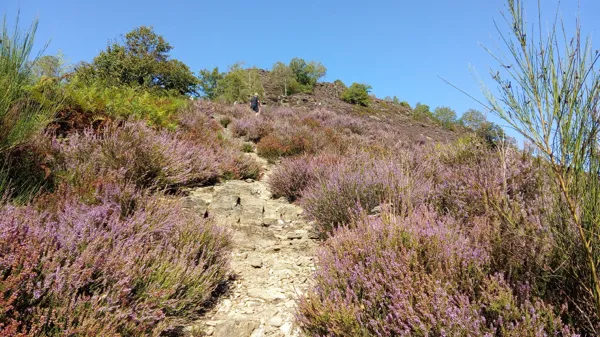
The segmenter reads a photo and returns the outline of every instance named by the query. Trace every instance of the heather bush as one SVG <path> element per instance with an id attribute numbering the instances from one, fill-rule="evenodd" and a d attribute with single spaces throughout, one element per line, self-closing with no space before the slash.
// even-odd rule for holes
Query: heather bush
<path id="1" fill-rule="evenodd" d="M 179 322 L 191 319 L 205 306 L 215 288 L 224 279 L 230 240 L 221 228 L 184 210 L 178 201 L 157 196 L 153 197 L 130 189 L 126 191 L 108 183 L 98 190 L 91 204 L 82 203 L 71 191 L 52 197 L 55 207 L 48 208 L 45 203 L 21 208 L 5 205 L 0 208 L 0 287 L 0 335 L 46 336 L 93 335 L 114 336 L 157 335 L 163 330 Z M 122 198 L 127 194 L 129 202 Z"/>
<path id="2" fill-rule="evenodd" d="M 286 153 L 287 149 L 284 143 L 277 136 L 273 135 L 268 135 L 260 140 L 257 145 L 257 154 L 266 159 L 271 163 L 273 163 L 282 156 Z"/>
<path id="3" fill-rule="evenodd" d="M 202 146 L 220 146 L 225 144 L 219 139 L 219 134 L 222 130 L 219 125 L 211 116 L 215 111 L 216 107 L 211 104 L 195 103 L 194 105 L 180 112 L 177 116 L 177 130 L 183 138 L 189 140 Z"/>
<path id="4" fill-rule="evenodd" d="M 242 137 L 247 140 L 254 142 L 258 142 L 264 137 L 268 135 L 272 132 L 274 127 L 272 122 L 268 120 L 261 117 L 255 116 L 247 118 L 234 120 L 231 124 L 231 128 L 232 134 L 236 137 Z"/>
<path id="5" fill-rule="evenodd" d="M 286 157 L 304 154 L 313 154 L 327 147 L 336 146 L 336 142 L 330 142 L 332 139 L 331 135 L 326 132 L 320 132 L 313 130 L 308 126 L 304 125 L 295 125 L 288 123 L 279 123 L 275 131 L 262 139 L 257 145 L 257 153 L 261 156 L 265 158 L 270 162 L 274 162 L 281 157 Z"/>
<path id="6" fill-rule="evenodd" d="M 313 156 L 306 155 L 283 159 L 279 165 L 277 166 L 269 177 L 269 187 L 275 198 L 284 197 L 292 202 L 300 198 L 303 194 L 304 190 L 326 175 L 330 169 L 342 161 L 342 157 L 328 154 L 321 154 L 323 155 Z"/>
<path id="7" fill-rule="evenodd" d="M 130 181 L 140 187 L 148 188 L 169 189 L 185 186 L 194 186 L 207 184 L 216 181 L 220 175 L 223 160 L 215 149 L 203 146 L 181 138 L 175 133 L 166 130 L 156 131 L 139 122 L 135 123 L 128 122 L 119 127 L 113 126 L 105 128 L 99 135 L 90 130 L 86 130 L 83 134 L 76 134 L 64 141 L 56 140 L 56 146 L 61 154 L 60 163 L 63 170 L 65 179 L 76 185 L 90 183 L 107 172 L 120 172 L 126 181 Z"/>
<path id="8" fill-rule="evenodd" d="M 246 154 L 240 152 L 236 149 L 230 149 L 219 152 L 219 155 L 222 156 L 222 165 L 221 163 L 222 177 L 225 179 L 253 179 L 257 180 L 260 176 L 262 172 L 262 169 L 259 163 L 252 157 Z"/>
<path id="9" fill-rule="evenodd" d="M 337 226 L 349 223 L 354 214 L 362 209 L 369 211 L 375 207 L 383 203 L 391 205 L 397 213 L 406 214 L 416 205 L 422 202 L 426 196 L 426 182 L 422 180 L 415 180 L 402 162 L 392 159 L 371 158 L 367 155 L 360 155 L 338 166 L 329 168 L 329 174 L 307 188 L 301 201 L 308 217 L 317 221 L 320 230 L 324 235 Z"/>
<path id="10" fill-rule="evenodd" d="M 453 218 L 440 216 L 426 208 L 420 208 L 407 217 L 399 217 L 386 213 L 377 218 L 359 216 L 350 226 L 337 229 L 321 249 L 318 257 L 319 267 L 315 275 L 316 286 L 299 301 L 298 321 L 309 336 L 541 336 L 571 336 L 570 331 L 553 312 L 552 308 L 539 301 L 518 298 L 501 274 L 486 276 L 490 257 L 472 241 Z"/>

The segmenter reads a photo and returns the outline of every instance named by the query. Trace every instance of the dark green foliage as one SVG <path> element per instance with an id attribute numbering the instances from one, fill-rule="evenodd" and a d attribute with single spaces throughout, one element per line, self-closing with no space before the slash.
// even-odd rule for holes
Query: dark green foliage
<path id="1" fill-rule="evenodd" d="M 333 82 L 334 84 L 335 85 L 344 89 L 348 88 L 347 87 L 341 80 L 338 79 Z"/>
<path id="2" fill-rule="evenodd" d="M 440 106 L 442 107 L 437 107 L 434 111 L 433 115 L 443 127 L 448 129 L 452 129 L 456 121 L 457 116 L 455 111 L 450 108 L 445 106 Z"/>
<path id="3" fill-rule="evenodd" d="M 169 53 L 173 47 L 161 36 L 156 34 L 151 27 L 141 26 L 126 34 L 122 43 L 115 42 L 110 45 L 95 58 L 91 64 L 83 63 L 76 68 L 76 72 L 82 79 L 91 80 L 101 80 L 110 85 L 128 85 L 139 86 L 150 89 L 172 90 L 182 94 L 195 94 L 198 80 L 186 65 L 180 61 L 169 58 Z"/>
<path id="4" fill-rule="evenodd" d="M 215 67 L 211 72 L 207 69 L 201 70 L 199 73 L 199 84 L 200 90 L 206 98 L 211 99 L 215 99 L 217 96 L 217 87 L 219 80 L 223 79 L 226 74 L 219 72 L 218 67 Z"/>
<path id="5" fill-rule="evenodd" d="M 253 144 L 249 142 L 244 142 L 242 146 L 242 152 L 247 153 L 255 152 L 254 151 L 254 146 Z"/>
<path id="6" fill-rule="evenodd" d="M 369 93 L 372 88 L 370 85 L 357 83 L 353 83 L 351 86 L 342 93 L 341 99 L 351 104 L 356 104 L 364 106 L 368 106 L 371 100 Z"/>
<path id="7" fill-rule="evenodd" d="M 410 104 L 406 101 L 403 101 L 399 102 L 400 105 L 407 108 L 411 109 L 411 108 Z M 395 97 L 394 97 L 395 99 L 397 98 Z"/>
<path id="8" fill-rule="evenodd" d="M 507 140 L 507 137 L 503 129 L 498 125 L 494 123 L 490 122 L 483 122 L 479 128 L 475 130 L 477 135 L 484 140 L 486 144 L 492 148 L 496 148 L 499 145 Z"/>
<path id="9" fill-rule="evenodd" d="M 224 116 L 226 117 L 221 118 L 219 122 L 225 128 L 229 127 L 228 126 L 231 122 L 232 121 L 230 117 L 228 116 Z"/>
<path id="10" fill-rule="evenodd" d="M 311 92 L 318 80 L 326 75 L 326 68 L 319 62 L 313 61 L 307 62 L 303 59 L 299 58 L 295 58 L 290 61 L 289 67 L 294 74 L 297 82 L 303 87 L 303 91 Z"/>

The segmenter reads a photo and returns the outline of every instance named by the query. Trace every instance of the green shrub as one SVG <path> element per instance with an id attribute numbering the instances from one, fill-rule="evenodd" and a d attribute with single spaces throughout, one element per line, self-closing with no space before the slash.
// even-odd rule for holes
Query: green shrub
<path id="1" fill-rule="evenodd" d="M 369 93 L 372 88 L 370 85 L 364 84 L 354 83 L 342 93 L 342 100 L 351 104 L 357 104 L 363 106 L 368 106 L 371 100 Z"/>
<path id="2" fill-rule="evenodd" d="M 38 61 L 36 56 L 33 61 L 29 60 L 32 50 L 38 22 L 34 21 L 28 31 L 24 34 L 16 29 L 13 33 L 8 32 L 6 19 L 3 20 L 0 38 L 0 151 L 4 152 L 25 143 L 35 135 L 42 131 L 52 118 L 56 110 L 56 105 L 49 102 L 37 100 L 30 94 L 28 89 L 33 83 L 32 66 Z"/>
<path id="3" fill-rule="evenodd" d="M 254 152 L 254 148 L 253 144 L 249 142 L 244 142 L 242 146 L 242 152 L 247 153 L 249 153 Z"/>
<path id="4" fill-rule="evenodd" d="M 99 81 L 88 83 L 82 82 L 77 79 L 66 85 L 65 92 L 66 96 L 65 103 L 75 110 L 87 114 L 105 116 L 121 119 L 133 118 L 139 120 L 145 120 L 154 125 L 171 128 L 176 126 L 175 120 L 176 114 L 188 105 L 188 100 L 176 94 L 169 95 L 164 93 L 153 92 L 140 87 L 120 86 L 108 86 L 104 83 Z"/>
<path id="5" fill-rule="evenodd" d="M 499 32 L 509 54 L 504 52 L 504 48 L 496 54 L 488 50 L 499 63 L 490 72 L 495 83 L 494 91 L 482 85 L 489 105 L 488 109 L 495 112 L 513 129 L 522 135 L 534 148 L 538 157 L 543 159 L 547 165 L 547 173 L 555 185 L 545 194 L 557 196 L 553 208 L 556 218 L 549 222 L 551 232 L 556 233 L 559 262 L 565 266 L 556 272 L 565 274 L 555 277 L 567 291 L 560 295 L 561 300 L 568 301 L 568 307 L 575 308 L 581 324 L 588 326 L 585 335 L 597 335 L 600 316 L 600 274 L 598 270 L 600 263 L 600 203 L 600 152 L 598 146 L 600 95 L 600 72 L 597 67 L 600 56 L 594 49 L 589 38 L 582 37 L 578 20 L 573 30 L 566 28 L 562 21 L 555 20 L 549 27 L 543 22 L 529 23 L 525 21 L 524 0 L 508 0 L 505 18 L 507 33 Z M 540 38 L 532 38 L 528 33 L 540 30 Z M 541 17 L 542 8 L 538 8 L 538 13 L 534 13 L 533 18 Z"/>
<path id="6" fill-rule="evenodd" d="M 334 84 L 335 85 L 341 88 L 346 89 L 347 89 L 347 87 L 344 83 L 344 82 L 338 79 L 333 82 Z"/>
<path id="7" fill-rule="evenodd" d="M 410 105 L 407 101 L 401 101 L 399 104 L 403 107 L 407 108 L 412 109 Z"/>
<path id="8" fill-rule="evenodd" d="M 43 156 L 32 144 L 32 140 L 42 133 L 44 129 L 53 118 L 56 112 L 60 95 L 54 95 L 54 86 L 50 80 L 43 83 L 33 83 L 35 76 L 33 68 L 37 63 L 39 58 L 30 59 L 38 23 L 35 20 L 26 32 L 20 32 L 17 27 L 13 32 L 9 33 L 6 19 L 4 19 L 0 33 L 0 196 L 4 196 L 10 188 L 10 196 L 25 199 L 34 195 L 40 187 L 46 184 L 44 171 L 40 167 Z"/>
<path id="9" fill-rule="evenodd" d="M 413 110 L 413 117 L 416 119 L 420 120 L 424 119 L 431 118 L 433 117 L 433 113 L 430 111 L 430 107 L 428 105 L 418 102 Z"/>
<path id="10" fill-rule="evenodd" d="M 225 128 L 229 127 L 228 126 L 231 122 L 232 121 L 230 117 L 226 116 L 222 118 L 221 118 L 219 122 Z"/>

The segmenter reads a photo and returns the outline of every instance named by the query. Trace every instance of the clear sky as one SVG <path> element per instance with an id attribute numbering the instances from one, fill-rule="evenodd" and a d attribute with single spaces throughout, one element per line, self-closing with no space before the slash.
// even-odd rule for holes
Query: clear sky
<path id="1" fill-rule="evenodd" d="M 431 0 L 411 1 L 389 0 L 316 0 L 292 1 L 260 0 L 251 1 L 231 0 L 211 1 L 105 0 L 101 1 L 69 0 L 0 0 L 0 14 L 5 14 L 11 23 L 20 9 L 22 25 L 37 17 L 41 20 L 36 41 L 41 45 L 50 40 L 47 55 L 61 50 L 70 62 L 89 61 L 112 40 L 140 25 L 151 25 L 174 46 L 172 56 L 188 64 L 193 71 L 218 66 L 223 70 L 237 61 L 245 61 L 246 65 L 268 68 L 277 61 L 287 62 L 294 57 L 320 61 L 328 68 L 326 81 L 340 79 L 347 84 L 358 82 L 371 84 L 377 97 L 397 96 L 413 105 L 418 101 L 434 107 L 444 105 L 454 108 L 459 115 L 470 108 L 478 108 L 477 104 L 440 80 L 438 75 L 477 97 L 481 97 L 477 83 L 469 69 L 471 64 L 490 85 L 487 69 L 495 64 L 478 43 L 492 46 L 499 36 L 492 20 L 501 21 L 500 11 L 505 8 L 505 0 Z M 600 0 L 581 0 L 582 30 L 587 36 L 597 34 L 600 29 Z M 578 12 L 578 0 L 563 0 L 561 11 L 567 24 L 572 23 Z M 546 12 L 552 15 L 558 3 L 554 0 L 541 0 Z M 529 12 L 528 19 L 536 19 L 534 11 L 537 0 L 528 0 Z"/>

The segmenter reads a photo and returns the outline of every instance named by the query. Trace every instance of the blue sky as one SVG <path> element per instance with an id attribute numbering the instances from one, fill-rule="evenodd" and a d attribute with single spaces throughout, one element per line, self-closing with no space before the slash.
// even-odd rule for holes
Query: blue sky
<path id="1" fill-rule="evenodd" d="M 471 64 L 490 85 L 487 67 L 496 65 L 479 44 L 491 45 L 499 38 L 492 19 L 501 21 L 500 12 L 505 7 L 505 0 L 439 0 L 417 1 L 381 0 L 328 0 L 283 1 L 267 0 L 243 1 L 239 0 L 203 1 L 112 0 L 96 1 L 54 0 L 1 0 L 0 14 L 6 14 L 11 23 L 20 9 L 22 24 L 28 23 L 37 16 L 40 20 L 37 43 L 51 42 L 46 52 L 52 54 L 61 50 L 70 62 L 89 61 L 113 39 L 140 25 L 151 25 L 175 47 L 171 55 L 188 64 L 193 71 L 218 66 L 223 69 L 237 61 L 245 61 L 246 65 L 268 68 L 277 61 L 287 62 L 294 57 L 320 61 L 328 68 L 327 81 L 340 79 L 346 83 L 358 82 L 372 84 L 374 94 L 380 97 L 395 95 L 413 105 L 418 101 L 434 107 L 444 105 L 454 109 L 460 114 L 470 108 L 479 108 L 476 103 L 440 80 L 438 76 L 444 77 L 460 88 L 480 98 L 478 85 L 469 68 Z M 582 32 L 594 36 L 600 29 L 600 24 L 595 17 L 600 11 L 600 0 L 581 0 Z M 577 0 L 564 0 L 560 10 L 567 24 L 572 23 L 578 11 Z M 555 0 L 542 0 L 546 13 L 552 14 L 557 6 Z M 530 20 L 537 18 L 534 11 L 537 0 L 527 0 Z"/>

